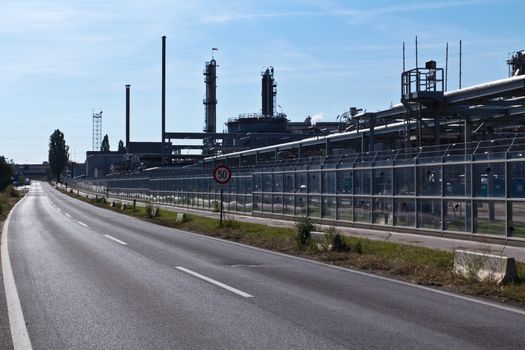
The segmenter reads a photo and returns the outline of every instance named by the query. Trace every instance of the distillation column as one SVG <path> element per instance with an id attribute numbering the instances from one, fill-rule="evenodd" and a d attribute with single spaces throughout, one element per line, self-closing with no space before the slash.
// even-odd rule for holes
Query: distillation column
<path id="1" fill-rule="evenodd" d="M 270 67 L 262 72 L 262 115 L 264 116 L 273 117 L 275 114 L 276 101 L 275 100 L 277 92 L 276 88 L 277 85 L 274 79 L 274 67 Z"/>
<path id="2" fill-rule="evenodd" d="M 205 78 L 206 90 L 206 97 L 203 102 L 205 106 L 205 120 L 204 133 L 216 133 L 216 107 L 217 103 L 216 92 L 217 85 L 216 84 L 216 61 L 212 58 L 211 62 L 206 62 L 204 74 Z M 207 155 L 211 155 L 213 152 L 212 148 L 215 146 L 215 139 L 212 137 L 207 137 L 203 140 L 204 144 L 203 154 Z"/>

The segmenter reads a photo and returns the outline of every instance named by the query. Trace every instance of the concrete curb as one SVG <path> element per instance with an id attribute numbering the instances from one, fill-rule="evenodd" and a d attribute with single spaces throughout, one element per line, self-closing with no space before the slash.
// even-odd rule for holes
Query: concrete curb
<path id="1" fill-rule="evenodd" d="M 505 256 L 475 252 L 463 250 L 456 250 L 454 256 L 454 272 L 460 275 L 467 277 L 473 276 L 479 280 L 492 280 L 498 283 L 508 283 L 516 281 L 518 277 L 514 258 L 510 258 Z"/>

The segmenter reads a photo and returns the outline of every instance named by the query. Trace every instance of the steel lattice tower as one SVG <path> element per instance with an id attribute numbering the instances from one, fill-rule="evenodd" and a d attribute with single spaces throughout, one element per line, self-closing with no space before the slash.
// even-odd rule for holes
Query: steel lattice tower
<path id="1" fill-rule="evenodd" d="M 102 140 L 102 112 L 101 110 L 98 114 L 93 111 L 92 118 L 92 143 L 93 151 L 100 151 L 101 144 Z"/>

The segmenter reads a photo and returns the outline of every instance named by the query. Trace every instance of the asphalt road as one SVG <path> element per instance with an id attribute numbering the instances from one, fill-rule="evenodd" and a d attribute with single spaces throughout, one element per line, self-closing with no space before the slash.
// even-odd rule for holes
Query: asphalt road
<path id="1" fill-rule="evenodd" d="M 92 206 L 59 193 L 46 184 L 34 183 L 29 193 L 13 211 L 9 223 L 8 244 L 12 269 L 30 340 L 34 349 L 111 349 L 341 349 L 345 348 L 448 349 L 486 348 L 491 349 L 516 349 L 524 346 L 525 314 L 353 271 L 341 269 L 155 225 Z"/>

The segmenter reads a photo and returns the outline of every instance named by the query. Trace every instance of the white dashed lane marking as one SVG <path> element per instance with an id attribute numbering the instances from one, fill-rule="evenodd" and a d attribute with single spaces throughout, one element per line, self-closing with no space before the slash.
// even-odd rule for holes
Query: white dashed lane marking
<path id="1" fill-rule="evenodd" d="M 114 241 L 118 243 L 123 245 L 127 245 L 127 243 L 120 240 L 116 238 L 106 234 L 104 234 L 105 237 Z"/>

